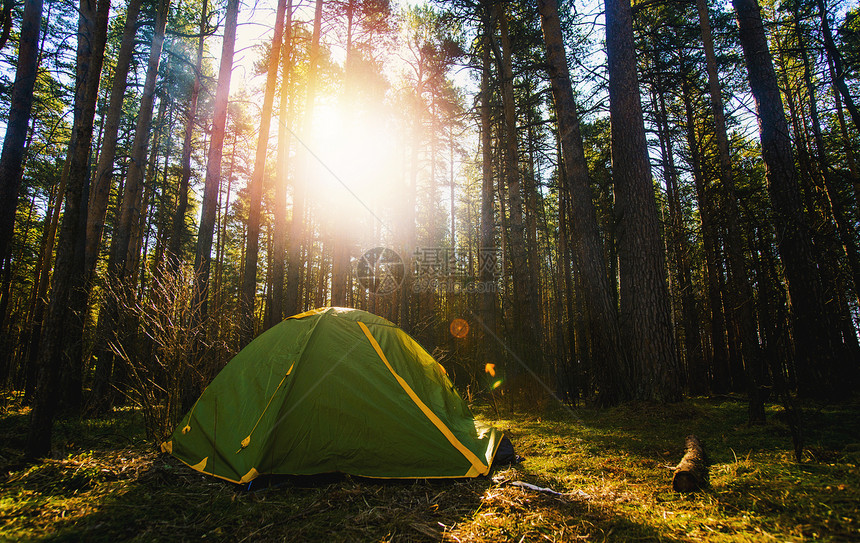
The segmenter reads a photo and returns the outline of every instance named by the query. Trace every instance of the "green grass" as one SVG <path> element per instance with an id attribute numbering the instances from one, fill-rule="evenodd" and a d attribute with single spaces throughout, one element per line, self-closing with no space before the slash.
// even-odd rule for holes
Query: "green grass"
<path id="1" fill-rule="evenodd" d="M 0 540 L 99 541 L 181 541 L 188 540 L 243 541 L 584 541 L 860 541 L 860 407 L 856 402 L 838 406 L 805 405 L 806 455 L 802 464 L 794 463 L 790 433 L 780 407 L 770 406 L 766 426 L 746 426 L 746 404 L 736 399 L 700 398 L 673 405 L 629 405 L 609 410 L 549 408 L 536 412 L 504 412 L 493 423 L 507 432 L 526 462 L 475 480 L 388 482 L 345 477 L 322 480 L 295 480 L 254 493 L 245 493 L 230 484 L 195 473 L 171 457 L 157 453 L 155 444 L 144 440 L 140 416 L 131 411 L 118 412 L 109 420 L 60 422 L 55 432 L 55 458 L 27 464 L 20 452 L 27 425 L 27 412 L 10 401 L 0 415 Z M 684 496 L 671 490 L 671 467 L 681 459 L 686 434 L 699 435 L 709 453 L 711 487 L 703 492 Z M 564 495 L 535 492 L 509 484 L 516 480 L 554 489 Z M 488 420 L 493 410 L 478 407 L 476 413 Z"/>

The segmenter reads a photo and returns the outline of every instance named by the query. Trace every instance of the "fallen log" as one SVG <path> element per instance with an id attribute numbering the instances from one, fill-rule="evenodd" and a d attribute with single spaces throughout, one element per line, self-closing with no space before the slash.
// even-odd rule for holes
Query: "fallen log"
<path id="1" fill-rule="evenodd" d="M 698 438 L 694 435 L 690 435 L 685 438 L 685 445 L 686 451 L 683 457 L 679 463 L 674 469 L 673 484 L 673 489 L 678 492 L 693 492 L 707 487 L 709 483 L 709 477 L 707 463 L 704 449 Z"/>

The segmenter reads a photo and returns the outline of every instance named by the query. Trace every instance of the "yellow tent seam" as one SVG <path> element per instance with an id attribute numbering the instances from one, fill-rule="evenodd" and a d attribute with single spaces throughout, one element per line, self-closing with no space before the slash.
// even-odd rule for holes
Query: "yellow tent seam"
<path id="1" fill-rule="evenodd" d="M 202 398 L 208 387 L 205 387 L 203 391 L 195 402 L 195 403 L 189 413 L 185 428 L 184 426 L 181 433 L 186 434 L 191 430 L 190 421 L 195 409 L 201 398 Z"/>
<path id="2" fill-rule="evenodd" d="M 276 394 L 292 370 L 293 366 L 291 366 L 287 373 L 284 376 L 270 397 L 268 402 L 252 429 L 247 436 L 241 443 L 240 449 L 236 451 L 237 454 L 243 449 L 247 447 L 250 443 L 251 436 L 256 429 L 263 417 L 267 411 Z"/>
<path id="3" fill-rule="evenodd" d="M 318 308 L 307 311 L 288 317 L 284 320 L 293 319 L 300 319 L 306 317 L 311 316 L 322 313 L 326 311 L 331 308 L 325 307 L 327 308 Z"/>
<path id="4" fill-rule="evenodd" d="M 417 395 L 405 380 L 399 375 L 395 371 L 388 361 L 380 346 L 364 323 L 360 321 L 356 321 L 380 358 L 404 390 L 412 400 L 421 410 L 425 415 L 460 453 L 471 463 L 473 468 L 480 474 L 485 474 L 490 470 L 473 452 L 463 445 L 445 424 L 439 418 Z"/>

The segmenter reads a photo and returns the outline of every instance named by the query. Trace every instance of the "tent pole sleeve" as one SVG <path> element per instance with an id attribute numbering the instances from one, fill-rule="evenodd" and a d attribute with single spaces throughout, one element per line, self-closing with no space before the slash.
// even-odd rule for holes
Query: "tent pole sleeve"
<path id="1" fill-rule="evenodd" d="M 463 445 L 445 424 L 439 418 L 417 395 L 405 380 L 399 375 L 395 371 L 388 361 L 380 346 L 371 333 L 366 325 L 360 321 L 356 321 L 380 358 L 392 374 L 403 389 L 427 417 L 458 451 L 472 464 L 473 468 L 481 474 L 487 474 L 490 468 L 482 462 L 473 452 Z"/>

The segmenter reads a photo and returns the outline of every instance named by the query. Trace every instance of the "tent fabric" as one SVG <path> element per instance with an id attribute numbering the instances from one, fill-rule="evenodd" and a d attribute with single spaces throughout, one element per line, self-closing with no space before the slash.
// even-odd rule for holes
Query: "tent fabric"
<path id="1" fill-rule="evenodd" d="M 443 367 L 407 334 L 387 320 L 363 311 L 343 308 L 323 308 L 292 316 L 257 337 L 228 363 L 205 390 L 162 448 L 198 471 L 238 483 L 246 483 L 261 475 L 307 475 L 334 472 L 377 478 L 431 478 L 472 477 L 488 473 L 502 434 L 476 420 L 455 390 Z"/>

